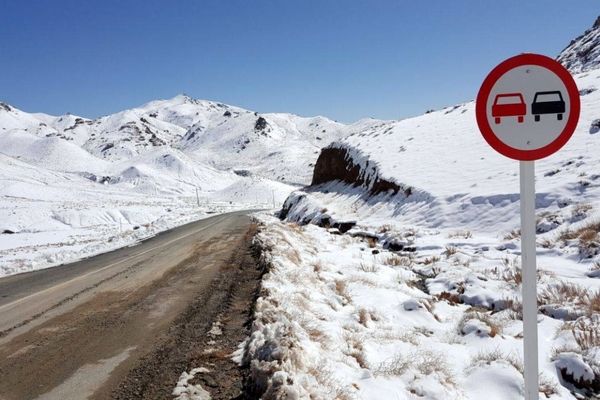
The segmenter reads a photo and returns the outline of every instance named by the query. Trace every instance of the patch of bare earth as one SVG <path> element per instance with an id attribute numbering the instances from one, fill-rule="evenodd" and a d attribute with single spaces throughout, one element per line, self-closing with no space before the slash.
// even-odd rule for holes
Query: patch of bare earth
<path id="1" fill-rule="evenodd" d="M 247 378 L 247 369 L 240 367 L 232 361 L 231 356 L 237 349 L 239 344 L 248 336 L 254 302 L 258 291 L 258 287 L 262 272 L 255 260 L 255 252 L 251 243 L 257 227 L 253 224 L 246 234 L 243 241 L 222 269 L 220 274 L 204 292 L 180 316 L 170 328 L 168 337 L 157 346 L 153 352 L 144 357 L 111 394 L 112 399 L 172 399 L 172 391 L 181 373 L 199 367 L 205 367 L 210 371 L 198 374 L 189 382 L 194 385 L 199 384 L 210 393 L 213 400 L 230 399 L 248 399 L 244 392 L 244 383 Z"/>

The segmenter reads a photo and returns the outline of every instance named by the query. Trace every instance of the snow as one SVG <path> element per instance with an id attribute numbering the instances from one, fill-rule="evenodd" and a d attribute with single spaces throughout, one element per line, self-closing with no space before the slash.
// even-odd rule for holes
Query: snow
<path id="1" fill-rule="evenodd" d="M 422 398 L 511 399 L 523 397 L 519 195 L 518 163 L 496 154 L 481 137 L 475 122 L 473 101 L 399 121 L 382 121 L 331 143 L 328 147 L 345 150 L 347 169 L 358 167 L 357 182 L 329 181 L 294 191 L 285 201 L 281 221 L 263 213 L 259 217 L 264 225 L 257 239 L 262 246 L 268 273 L 264 277 L 245 360 L 269 400 L 287 394 L 295 398 Z M 600 323 L 600 281 L 597 277 L 600 260 L 600 159 L 595 128 L 600 108 L 600 69 L 592 68 L 595 58 L 574 78 L 581 92 L 582 115 L 572 140 L 558 153 L 536 163 L 536 197 L 538 270 L 540 397 L 562 399 L 597 397 L 600 380 Z M 389 181 L 401 190 L 374 193 L 374 182 Z M 352 228 L 344 233 L 343 224 Z"/>
<path id="2" fill-rule="evenodd" d="M 261 261 L 268 266 L 256 304 L 251 334 L 233 355 L 235 362 L 248 367 L 263 398 L 462 399 L 511 399 L 523 397 L 521 295 L 518 164 L 493 152 L 476 129 L 473 101 L 399 121 L 361 120 L 348 126 L 321 116 L 307 118 L 285 113 L 261 114 L 230 105 L 181 95 L 92 120 L 72 115 L 30 114 L 0 102 L 0 276 L 46 268 L 135 243 L 159 232 L 217 213 L 240 209 L 274 209 L 283 204 L 285 222 L 264 213 L 257 216 L 263 225 L 256 239 L 264 250 Z M 567 47 L 558 58 L 573 71 L 581 96 L 581 117 L 573 138 L 559 153 L 536 163 L 540 394 L 563 400 L 595 395 L 600 384 L 600 191 L 600 159 L 597 149 L 600 104 L 597 24 Z M 347 164 L 357 166 L 363 183 L 332 182 L 301 188 L 310 182 L 321 148 L 345 149 Z M 172 394 L 178 399 L 209 399 L 209 393 L 191 382 L 195 374 L 207 372 L 203 367 L 184 372 Z M 401 190 L 372 193 L 377 180 L 394 183 Z M 213 337 L 222 334 L 219 322 L 209 331 Z"/>
<path id="3" fill-rule="evenodd" d="M 179 95 L 172 99 L 154 101 L 133 109 L 92 120 L 73 115 L 53 116 L 39 113 L 30 114 L 4 103 L 0 104 L 0 276 L 34 270 L 69 262 L 140 241 L 161 231 L 217 213 L 242 209 L 278 208 L 293 189 L 310 181 L 311 161 L 315 161 L 321 145 L 348 134 L 349 130 L 379 123 L 373 120 L 365 120 L 349 126 L 337 123 L 323 117 L 305 118 L 289 114 L 259 114 L 233 106 Z M 255 127 L 258 118 L 265 118 L 268 124 L 263 131 Z"/>
<path id="4" fill-rule="evenodd" d="M 210 400 L 211 398 L 210 393 L 203 388 L 198 384 L 194 385 L 189 382 L 199 373 L 205 373 L 210 372 L 206 367 L 193 368 L 189 373 L 184 371 L 181 375 L 177 384 L 172 393 L 175 400 Z"/>
<path id="5" fill-rule="evenodd" d="M 285 113 L 262 114 L 217 102 L 193 99 L 184 94 L 170 99 L 152 101 L 144 105 L 93 120 L 69 114 L 58 116 L 25 112 L 5 103 L 0 103 L 0 276 L 34 270 L 73 261 L 122 246 L 133 244 L 158 232 L 220 212 L 247 209 L 278 208 L 292 190 L 310 182 L 312 168 L 322 146 L 370 126 L 380 125 L 382 121 L 368 119 L 345 125 L 320 116 L 307 118 Z"/>

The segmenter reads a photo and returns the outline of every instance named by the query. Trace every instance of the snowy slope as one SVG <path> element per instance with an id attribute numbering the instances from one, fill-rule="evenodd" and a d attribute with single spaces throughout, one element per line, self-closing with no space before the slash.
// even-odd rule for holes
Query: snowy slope
<path id="1" fill-rule="evenodd" d="M 557 59 L 560 62 L 573 73 L 578 73 L 587 71 L 596 68 L 600 65 L 600 17 L 598 17 L 595 22 L 592 28 L 588 30 L 582 35 L 571 42 L 561 53 Z"/>
<path id="2" fill-rule="evenodd" d="M 261 236 L 269 272 L 264 279 L 262 296 L 258 299 L 252 336 L 246 344 L 246 361 L 268 400 L 285 394 L 295 398 L 428 399 L 517 399 L 523 397 L 522 338 L 518 163 L 496 154 L 481 137 L 476 124 L 473 101 L 411 118 L 370 127 L 324 147 L 315 166 L 312 185 L 289 195 L 280 214 L 284 223 L 265 216 Z M 596 51 L 598 25 L 572 43 L 558 58 L 573 70 L 581 96 L 581 117 L 573 138 L 560 152 L 536 163 L 540 398 L 571 399 L 600 397 L 600 206 L 600 68 L 600 55 Z"/>
<path id="3" fill-rule="evenodd" d="M 483 139 L 476 126 L 473 101 L 412 118 L 390 123 L 354 134 L 327 147 L 345 150 L 347 165 L 356 165 L 364 177 L 368 190 L 376 180 L 389 181 L 411 191 L 411 196 L 398 195 L 393 198 L 394 207 L 380 210 L 365 210 L 365 213 L 378 214 L 382 220 L 393 217 L 397 222 L 417 224 L 431 228 L 444 228 L 457 226 L 491 233 L 511 229 L 518 225 L 518 163 L 497 154 Z M 574 76 L 581 93 L 581 117 L 573 138 L 559 153 L 536 163 L 538 209 L 556 210 L 575 203 L 600 200 L 599 177 L 600 153 L 593 150 L 599 148 L 600 93 L 596 89 L 600 76 L 600 70 L 596 69 Z"/>

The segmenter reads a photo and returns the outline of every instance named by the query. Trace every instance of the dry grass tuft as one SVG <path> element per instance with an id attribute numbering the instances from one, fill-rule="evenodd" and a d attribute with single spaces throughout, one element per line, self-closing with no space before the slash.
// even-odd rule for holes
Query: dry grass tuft
<path id="1" fill-rule="evenodd" d="M 351 295 L 349 290 L 347 286 L 347 282 L 343 280 L 336 280 L 335 283 L 335 288 L 337 295 L 339 295 L 343 300 L 343 304 L 351 304 L 352 302 Z"/>
<path id="2" fill-rule="evenodd" d="M 385 265 L 394 266 L 410 266 L 413 264 L 413 260 L 409 257 L 403 256 L 399 256 L 395 254 L 391 254 L 382 260 L 382 261 Z"/>
<path id="3" fill-rule="evenodd" d="M 375 287 L 377 286 L 377 282 L 369 277 L 355 275 L 348 278 L 348 282 L 353 283 L 361 284 L 370 287 Z"/>
<path id="4" fill-rule="evenodd" d="M 483 351 L 477 354 L 471 361 L 471 365 L 476 365 L 481 364 L 490 365 L 494 362 L 501 362 L 506 363 L 510 365 L 514 368 L 522 375 L 524 371 L 523 363 L 516 355 L 512 354 L 505 354 L 499 349 L 491 351 Z"/>
<path id="5" fill-rule="evenodd" d="M 378 240 L 377 238 L 369 236 L 369 237 L 366 238 L 366 241 L 369 247 L 370 248 L 374 248 L 377 246 Z"/>
<path id="6" fill-rule="evenodd" d="M 321 260 L 317 260 L 317 261 L 313 263 L 313 271 L 316 273 L 322 272 L 323 268 L 323 265 Z"/>
<path id="7" fill-rule="evenodd" d="M 433 265 L 440 261 L 440 257 L 438 256 L 432 255 L 434 256 L 427 257 L 424 259 L 422 263 L 426 265 Z"/>
<path id="8" fill-rule="evenodd" d="M 435 297 L 437 301 L 447 301 L 448 303 L 453 305 L 456 304 L 462 303 L 459 294 L 447 292 L 444 291 L 437 295 Z"/>
<path id="9" fill-rule="evenodd" d="M 366 327 L 368 326 L 369 322 L 373 320 L 377 320 L 378 318 L 379 317 L 373 315 L 375 314 L 364 308 L 360 308 L 358 311 L 358 320 L 360 324 Z"/>
<path id="10" fill-rule="evenodd" d="M 587 224 L 575 230 L 567 229 L 561 232 L 558 236 L 558 240 L 562 242 L 566 246 L 570 240 L 578 240 L 577 246 L 578 246 L 580 255 L 584 258 L 589 258 L 596 255 L 600 252 L 600 238 L 599 234 L 600 230 L 600 221 L 596 221 Z"/>
<path id="11" fill-rule="evenodd" d="M 522 283 L 522 272 L 521 268 L 517 267 L 513 268 L 507 269 L 505 269 L 501 272 L 500 277 L 503 280 L 507 282 L 512 283 L 518 286 Z"/>
<path id="12" fill-rule="evenodd" d="M 308 368 L 307 372 L 317 380 L 319 388 L 327 392 L 327 397 L 342 400 L 355 400 L 354 389 L 350 386 L 345 386 L 340 383 L 336 377 L 331 367 L 326 364 L 319 364 Z M 266 397 L 272 396 L 272 394 L 267 394 Z"/>
<path id="13" fill-rule="evenodd" d="M 515 239 L 520 238 L 521 234 L 521 233 L 520 229 L 513 229 L 513 230 L 504 235 L 504 240 L 511 240 Z"/>
<path id="14" fill-rule="evenodd" d="M 579 238 L 582 242 L 586 243 L 597 240 L 598 236 L 598 232 L 592 229 L 583 229 L 579 234 Z"/>
<path id="15" fill-rule="evenodd" d="M 600 347 L 600 315 L 596 315 L 586 318 L 579 318 L 574 324 L 573 322 L 572 331 L 573 335 L 577 343 L 581 350 L 585 351 L 596 347 Z"/>
<path id="16" fill-rule="evenodd" d="M 473 237 L 473 235 L 471 231 L 467 230 L 457 230 L 459 231 L 451 232 L 448 236 L 448 238 L 452 239 L 454 238 L 458 238 L 469 239 Z"/>
<path id="17" fill-rule="evenodd" d="M 439 378 L 443 378 L 443 382 L 450 385 L 454 385 L 454 380 L 452 372 L 443 354 L 437 353 L 425 350 L 419 351 L 406 355 L 399 353 L 395 355 L 386 361 L 379 364 L 375 370 L 375 375 L 390 376 L 399 376 L 405 373 L 409 368 L 413 368 L 425 375 L 437 374 Z"/>
<path id="18" fill-rule="evenodd" d="M 380 226 L 378 230 L 378 233 L 384 233 L 388 232 L 392 229 L 391 225 L 387 224 L 383 224 L 385 225 Z"/>
<path id="19" fill-rule="evenodd" d="M 298 233 L 302 233 L 303 231 L 303 227 L 299 224 L 295 222 L 289 222 L 285 224 L 290 230 L 295 232 Z"/>
<path id="20" fill-rule="evenodd" d="M 446 246 L 444 251 L 443 254 L 448 258 L 457 253 L 458 251 L 457 247 L 453 246 Z"/>
<path id="21" fill-rule="evenodd" d="M 542 372 L 539 376 L 539 392 L 543 393 L 547 397 L 545 398 L 550 398 L 554 395 L 558 394 L 559 386 L 556 381 Z"/>
<path id="22" fill-rule="evenodd" d="M 459 334 L 464 335 L 464 329 L 467 322 L 474 319 L 482 322 L 489 327 L 490 331 L 489 336 L 493 338 L 494 337 L 502 333 L 502 328 L 499 324 L 492 320 L 490 316 L 482 312 L 469 311 L 464 313 L 461 319 L 458 324 L 457 329 Z"/>
<path id="23" fill-rule="evenodd" d="M 405 373 L 409 366 L 413 363 L 411 359 L 402 354 L 399 353 L 385 361 L 379 364 L 374 371 L 376 375 L 389 376 L 399 376 Z"/>
<path id="24" fill-rule="evenodd" d="M 575 220 L 579 220 L 585 218 L 588 214 L 588 212 L 592 210 L 592 206 L 589 204 L 585 203 L 581 203 L 574 206 L 571 213 L 571 218 Z"/>
<path id="25" fill-rule="evenodd" d="M 364 272 L 369 273 L 373 273 L 377 272 L 378 268 L 376 264 L 372 263 L 368 263 L 362 262 L 360 264 L 360 269 Z"/>
<path id="26" fill-rule="evenodd" d="M 584 315 L 590 316 L 594 314 L 600 313 L 600 291 L 595 291 L 570 282 L 560 282 L 547 286 L 538 293 L 538 303 L 542 305 L 571 305 L 575 306 L 582 311 Z"/>

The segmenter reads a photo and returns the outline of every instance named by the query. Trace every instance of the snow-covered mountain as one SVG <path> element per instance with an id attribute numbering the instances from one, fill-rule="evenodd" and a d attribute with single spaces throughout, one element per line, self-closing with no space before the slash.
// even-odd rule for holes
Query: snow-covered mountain
<path id="1" fill-rule="evenodd" d="M 222 170 L 240 170 L 288 183 L 309 183 L 311 169 L 321 147 L 365 127 L 379 124 L 377 120 L 363 120 L 351 125 L 346 125 L 321 117 L 305 118 L 290 114 L 262 114 L 216 102 L 193 99 L 183 94 L 170 99 L 153 101 L 142 106 L 93 120 L 71 115 L 56 117 L 43 114 L 30 114 L 3 103 L 0 107 L 0 129 L 5 143 L 10 142 L 11 147 L 19 147 L 27 154 L 25 147 L 33 143 L 34 138 L 58 138 L 57 147 L 69 143 L 82 149 L 97 159 L 113 162 L 122 162 L 144 154 L 159 150 L 176 149 L 198 162 Z"/>
<path id="2" fill-rule="evenodd" d="M 588 30 L 582 35 L 575 39 L 562 51 L 557 60 L 573 73 L 579 73 L 594 69 L 600 66 L 600 17 L 598 17 L 595 22 L 592 28 Z"/>
<path id="3" fill-rule="evenodd" d="M 139 107 L 95 119 L 89 119 L 69 114 L 60 116 L 25 112 L 5 103 L 0 104 L 0 232 L 6 232 L 0 245 L 0 275 L 50 265 L 117 246 L 225 207 L 271 207 L 282 202 L 294 186 L 310 183 L 312 168 L 322 146 L 368 127 L 379 125 L 384 122 L 367 119 L 348 126 L 322 117 L 304 118 L 296 115 L 278 113 L 262 114 L 216 102 L 193 99 L 183 94 L 170 99 L 153 101 Z"/>

